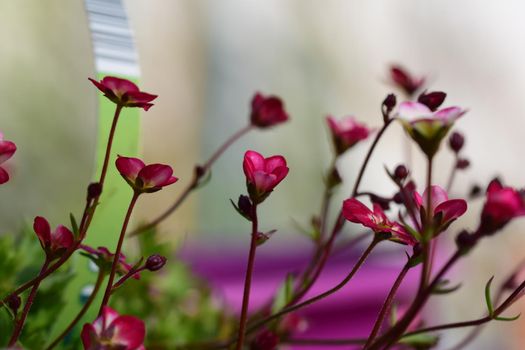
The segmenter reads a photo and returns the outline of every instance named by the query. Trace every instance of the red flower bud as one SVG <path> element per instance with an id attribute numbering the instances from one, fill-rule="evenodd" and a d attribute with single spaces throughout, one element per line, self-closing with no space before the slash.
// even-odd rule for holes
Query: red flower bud
<path id="1" fill-rule="evenodd" d="M 132 188 L 140 193 L 148 193 L 155 192 L 161 189 L 176 182 L 179 179 L 171 175 L 174 173 L 170 166 L 162 164 L 155 164 L 145 165 L 143 161 L 137 158 L 134 158 L 118 156 L 116 162 L 116 166 L 119 172 Z"/>
<path id="2" fill-rule="evenodd" d="M 497 180 L 493 180 L 489 185 L 487 189 L 486 200 L 482 211 L 480 227 L 478 230 L 483 234 L 490 235 L 501 229 L 514 218 L 525 215 L 525 202 L 522 194 L 514 188 L 509 187 L 505 187 Z"/>
<path id="3" fill-rule="evenodd" d="M 87 191 L 87 199 L 90 200 L 99 197 L 102 192 L 102 186 L 100 183 L 96 182 L 97 183 L 93 183 L 89 184 Z"/>
<path id="4" fill-rule="evenodd" d="M 156 271 L 161 269 L 166 263 L 167 259 L 163 256 L 156 254 L 149 256 L 145 264 L 145 268 L 149 270 L 150 271 Z"/>
<path id="5" fill-rule="evenodd" d="M 470 161 L 468 159 L 464 158 L 459 158 L 456 163 L 456 167 L 459 169 L 463 170 L 469 167 L 470 165 Z"/>
<path id="6" fill-rule="evenodd" d="M 418 102 L 425 105 L 432 111 L 436 111 L 439 106 L 441 106 L 444 101 L 446 97 L 446 93 L 438 91 L 434 92 L 427 93 L 425 92 L 421 94 L 418 98 Z"/>
<path id="7" fill-rule="evenodd" d="M 461 133 L 457 132 L 453 132 L 450 137 L 449 140 L 449 147 L 456 153 L 457 153 L 463 148 L 465 140 L 463 135 Z"/>
<path id="8" fill-rule="evenodd" d="M 401 164 L 396 167 L 394 171 L 394 176 L 397 180 L 401 181 L 405 179 L 408 175 L 408 170 L 405 166 Z"/>
<path id="9" fill-rule="evenodd" d="M 267 329 L 263 329 L 265 330 L 260 331 L 250 345 L 250 350 L 272 350 L 276 349 L 279 342 L 279 337 L 274 333 Z"/>
<path id="10" fill-rule="evenodd" d="M 147 111 L 153 104 L 149 103 L 158 97 L 154 95 L 140 91 L 138 87 L 132 82 L 128 80 L 110 76 L 106 76 L 99 82 L 91 78 L 88 79 L 110 100 L 116 104 L 125 107 L 137 107 L 142 108 Z"/>
<path id="11" fill-rule="evenodd" d="M 353 116 L 346 117 L 339 121 L 331 116 L 327 116 L 326 120 L 330 130 L 337 155 L 341 154 L 358 143 L 358 142 L 366 139 L 372 131 L 363 124 L 357 122 Z"/>
<path id="12" fill-rule="evenodd" d="M 285 122 L 289 119 L 284 107 L 284 105 L 280 98 L 273 96 L 264 96 L 260 93 L 256 93 L 251 102 L 251 124 L 260 128 L 265 128 L 274 126 L 281 123 Z"/>
<path id="13" fill-rule="evenodd" d="M 409 97 L 416 93 L 419 89 L 420 90 L 425 82 L 425 78 L 417 78 L 413 76 L 406 70 L 400 66 L 395 65 L 390 68 L 390 77 L 392 81 L 395 85 L 406 93 Z"/>
<path id="14" fill-rule="evenodd" d="M 390 116 L 390 114 L 395 106 L 397 102 L 397 97 L 393 94 L 389 94 L 384 100 L 382 104 L 382 110 L 383 118 L 385 123 L 387 122 Z"/>
<path id="15" fill-rule="evenodd" d="M 273 190 L 287 175 L 289 171 L 284 157 L 279 155 L 265 158 L 259 153 L 250 150 L 246 152 L 244 156 L 243 167 L 247 182 L 248 192 L 253 203 L 257 204 L 262 202 Z"/>

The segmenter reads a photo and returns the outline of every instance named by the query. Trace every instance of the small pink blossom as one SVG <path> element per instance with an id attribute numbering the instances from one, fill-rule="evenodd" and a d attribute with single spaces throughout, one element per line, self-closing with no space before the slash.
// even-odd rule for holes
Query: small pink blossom
<path id="1" fill-rule="evenodd" d="M 390 221 L 386 216 L 379 204 L 373 204 L 373 211 L 358 200 L 354 198 L 349 198 L 343 202 L 343 214 L 346 219 L 352 222 L 362 224 L 362 225 L 371 229 L 376 233 L 389 233 L 392 235 L 390 240 L 404 244 L 414 246 L 417 242 L 399 223 Z"/>
<path id="2" fill-rule="evenodd" d="M 466 110 L 459 107 L 448 107 L 433 112 L 430 108 L 423 104 L 416 102 L 407 101 L 400 104 L 397 111 L 397 116 L 402 123 L 405 130 L 410 136 L 420 147 L 425 154 L 430 157 L 434 156 L 438 149 L 442 140 L 446 135 L 456 120 L 466 113 Z"/>
<path id="3" fill-rule="evenodd" d="M 259 93 L 256 93 L 253 98 L 251 104 L 251 124 L 258 127 L 263 128 L 271 127 L 281 123 L 286 122 L 289 118 L 284 108 L 284 105 L 280 98 L 275 96 L 265 96 Z"/>
<path id="4" fill-rule="evenodd" d="M 390 69 L 390 76 L 392 83 L 405 92 L 408 97 L 412 96 L 423 87 L 425 81 L 425 77 L 415 77 L 402 67 L 397 65 L 393 65 Z"/>
<path id="5" fill-rule="evenodd" d="M 14 142 L 3 140 L 3 136 L 0 132 L 0 165 L 7 161 L 7 160 L 11 158 L 16 151 L 17 148 Z M 0 185 L 5 183 L 9 181 L 9 175 L 4 168 L 0 167 Z"/>
<path id="6" fill-rule="evenodd" d="M 328 125 L 330 129 L 336 152 L 339 156 L 348 149 L 352 147 L 360 141 L 365 140 L 369 135 L 371 131 L 363 124 L 357 122 L 353 116 L 348 116 L 338 121 L 330 115 L 326 119 Z"/>
<path id="7" fill-rule="evenodd" d="M 107 98 L 116 104 L 125 107 L 137 107 L 142 108 L 147 111 L 153 104 L 149 103 L 159 96 L 143 92 L 132 82 L 128 80 L 110 76 L 105 76 L 100 82 L 90 78 L 89 79 Z"/>
<path id="8" fill-rule="evenodd" d="M 273 190 L 287 175 L 289 171 L 285 158 L 282 156 L 278 155 L 265 158 L 257 152 L 249 150 L 244 154 L 243 169 L 246 177 L 248 190 L 251 199 L 256 203 L 262 202 Z"/>
<path id="9" fill-rule="evenodd" d="M 430 210 L 434 225 L 437 231 L 435 235 L 443 231 L 455 220 L 464 214 L 467 209 L 467 204 L 465 200 L 461 199 L 453 199 L 449 200 L 447 192 L 439 186 L 431 186 L 431 206 Z M 428 210 L 427 205 L 428 193 L 428 189 L 424 191 L 422 196 L 414 190 L 414 197 L 417 208 L 420 212 L 421 217 L 426 217 Z"/>
<path id="10" fill-rule="evenodd" d="M 155 192 L 161 189 L 178 181 L 177 177 L 172 176 L 173 172 L 172 168 L 170 166 L 162 164 L 153 164 L 147 165 L 141 160 L 137 158 L 117 156 L 116 165 L 119 172 L 132 188 L 140 193 L 146 192 L 148 193 Z"/>
<path id="11" fill-rule="evenodd" d="M 73 234 L 69 229 L 62 225 L 60 225 L 52 232 L 48 221 L 44 217 L 37 216 L 34 220 L 33 228 L 39 240 L 41 245 L 45 252 L 48 259 L 53 259 L 57 258 L 68 249 L 72 247 L 74 243 L 74 238 Z"/>
<path id="12" fill-rule="evenodd" d="M 525 215 L 525 201 L 523 193 L 513 188 L 503 186 L 498 180 L 493 180 L 489 185 L 487 189 L 486 199 L 481 216 L 481 220 L 480 231 L 485 234 L 492 234 L 504 227 L 508 222 L 514 218 Z"/>
<path id="13" fill-rule="evenodd" d="M 91 256 L 86 255 L 101 269 L 107 271 L 108 273 L 111 269 L 114 257 L 114 254 L 109 251 L 106 247 L 99 247 L 96 249 L 86 245 L 80 245 L 80 248 Z M 119 261 L 117 267 L 117 274 L 121 275 L 125 275 L 131 271 L 132 266 L 126 262 L 126 256 L 120 252 L 119 257 Z M 136 273 L 130 277 L 136 279 L 140 279 L 140 273 Z"/>
<path id="14" fill-rule="evenodd" d="M 122 316 L 112 309 L 108 307 L 104 307 L 100 316 L 92 323 L 88 323 L 84 325 L 81 334 L 82 342 L 85 350 L 107 350 L 111 349 L 128 350 L 145 350 L 143 344 L 146 332 L 144 322 L 136 317 L 124 315 Z"/>

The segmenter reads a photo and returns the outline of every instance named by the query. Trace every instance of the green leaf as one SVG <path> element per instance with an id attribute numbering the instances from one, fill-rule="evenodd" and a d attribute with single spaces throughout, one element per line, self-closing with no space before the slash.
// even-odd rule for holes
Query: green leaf
<path id="1" fill-rule="evenodd" d="M 495 320 L 502 321 L 514 321 L 518 319 L 521 315 L 521 313 L 516 316 L 512 317 L 502 317 L 498 316 L 494 317 Z"/>
<path id="2" fill-rule="evenodd" d="M 485 287 L 485 298 L 489 315 L 491 317 L 493 317 L 493 313 L 494 311 L 492 302 L 491 298 L 491 294 L 490 289 L 494 276 L 492 276 L 488 281 Z"/>
<path id="3" fill-rule="evenodd" d="M 76 238 L 80 237 L 79 236 L 79 230 L 77 222 L 73 214 L 74 213 L 70 213 L 70 217 L 71 225 L 73 232 Z"/>
<path id="4" fill-rule="evenodd" d="M 445 287 L 451 282 L 448 280 L 443 280 L 431 291 L 433 292 L 431 293 L 440 295 L 447 294 L 451 293 L 459 289 L 462 285 L 462 283 L 458 283 L 458 284 L 451 287 Z"/>
<path id="5" fill-rule="evenodd" d="M 272 307 L 272 314 L 280 310 L 293 299 L 293 292 L 295 281 L 295 277 L 292 273 L 287 274 L 283 283 L 279 289 L 276 295 L 274 303 Z"/>
<path id="6" fill-rule="evenodd" d="M 398 343 L 412 346 L 418 349 L 428 349 L 436 345 L 439 341 L 439 337 L 434 335 L 428 334 L 422 333 L 424 334 L 418 334 L 401 338 Z"/>

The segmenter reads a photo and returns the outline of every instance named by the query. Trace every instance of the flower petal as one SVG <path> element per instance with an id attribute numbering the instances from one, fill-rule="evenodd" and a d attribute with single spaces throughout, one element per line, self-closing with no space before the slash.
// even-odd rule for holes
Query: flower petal
<path id="1" fill-rule="evenodd" d="M 263 170 L 265 166 L 264 157 L 257 152 L 249 150 L 245 153 L 243 163 L 243 170 L 249 182 L 254 183 L 254 172 L 258 170 Z"/>
<path id="2" fill-rule="evenodd" d="M 137 158 L 130 157 L 126 157 L 118 156 L 116 162 L 116 166 L 120 174 L 125 178 L 129 180 L 134 183 L 135 182 L 139 172 L 146 166 L 143 161 Z"/>
<path id="3" fill-rule="evenodd" d="M 405 119 L 410 121 L 411 120 L 428 117 L 432 115 L 431 111 L 426 105 L 416 102 L 409 101 L 405 101 L 400 104 L 398 108 L 397 114 L 400 118 Z"/>
<path id="4" fill-rule="evenodd" d="M 435 214 L 436 212 L 436 207 L 440 204 L 448 200 L 448 196 L 446 191 L 442 188 L 440 186 L 434 185 L 430 187 L 431 191 L 431 212 Z M 422 198 L 423 202 L 422 203 L 423 207 L 428 210 L 428 208 L 426 208 L 428 199 L 428 187 L 423 194 Z"/>
<path id="5" fill-rule="evenodd" d="M 359 223 L 369 227 L 372 225 L 375 227 L 375 223 L 372 221 L 371 217 L 373 216 L 373 212 L 371 210 L 358 200 L 354 198 L 349 198 L 343 202 L 343 206 L 342 211 L 345 218 L 350 221 L 355 223 Z"/>
<path id="6" fill-rule="evenodd" d="M 48 247 L 51 242 L 51 233 L 50 226 L 47 220 L 41 216 L 37 216 L 34 220 L 33 228 L 43 247 Z"/>
<path id="7" fill-rule="evenodd" d="M 114 320 L 110 326 L 113 330 L 112 342 L 121 345 L 125 345 L 128 347 L 125 349 L 135 349 L 142 345 L 144 341 L 145 335 L 145 326 L 143 321 L 135 317 L 131 316 L 123 315 L 125 316 L 120 316 Z"/>
<path id="8" fill-rule="evenodd" d="M 74 239 L 73 233 L 66 227 L 62 225 L 59 225 L 53 233 L 52 235 L 52 239 L 53 245 L 54 245 L 58 248 L 64 248 L 68 249 L 69 248 L 73 245 Z"/>
<path id="9" fill-rule="evenodd" d="M 120 317 L 118 313 L 114 310 L 111 308 L 107 306 L 105 306 L 102 311 L 102 315 L 98 318 L 102 318 L 103 324 L 102 330 L 104 330 L 111 326 L 111 325 L 116 319 Z"/>
<path id="10" fill-rule="evenodd" d="M 443 214 L 443 222 L 448 222 L 448 221 L 456 219 L 465 213 L 467 209 L 467 204 L 465 200 L 459 199 L 453 199 L 440 203 L 435 209 L 435 214 L 442 212 Z"/>
<path id="11" fill-rule="evenodd" d="M 4 163 L 6 161 L 13 156 L 17 148 L 15 144 L 16 143 L 14 143 L 10 141 L 0 141 L 0 164 Z"/>
<path id="12" fill-rule="evenodd" d="M 135 92 L 140 91 L 136 84 L 126 79 L 122 79 L 117 77 L 111 76 L 106 76 L 101 80 L 101 84 L 105 87 L 111 90 L 119 97 L 126 93 Z"/>
<path id="13" fill-rule="evenodd" d="M 81 338 L 83 345 L 84 349 L 89 350 L 93 349 L 93 344 L 94 346 L 97 338 L 97 334 L 96 330 L 94 326 L 88 323 L 85 323 L 83 327 L 81 333 Z"/>
<path id="14" fill-rule="evenodd" d="M 268 173 L 273 173 L 275 169 L 282 167 L 286 167 L 287 163 L 286 164 L 286 160 L 283 156 L 277 155 L 278 156 L 273 156 L 269 157 L 264 160 L 264 170 Z"/>
<path id="15" fill-rule="evenodd" d="M 1 167 L 0 168 L 0 185 L 5 183 L 9 181 L 9 175 L 6 170 Z"/>
<path id="16" fill-rule="evenodd" d="M 448 107 L 440 110 L 434 113 L 435 117 L 444 121 L 448 123 L 452 123 L 466 113 L 466 112 L 467 111 L 455 106 L 453 107 Z"/>
<path id="17" fill-rule="evenodd" d="M 151 164 L 146 166 L 139 172 L 137 177 L 143 181 L 144 187 L 162 187 L 168 185 L 172 179 L 173 170 L 170 166 L 162 164 Z"/>

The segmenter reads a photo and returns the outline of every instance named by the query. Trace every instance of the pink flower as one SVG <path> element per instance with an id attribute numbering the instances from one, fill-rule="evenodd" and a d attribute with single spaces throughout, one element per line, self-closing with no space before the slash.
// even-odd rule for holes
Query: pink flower
<path id="1" fill-rule="evenodd" d="M 489 185 L 487 189 L 486 199 L 481 216 L 480 232 L 484 234 L 492 234 L 504 227 L 513 218 L 525 215 L 525 201 L 523 193 L 511 187 L 504 187 L 498 180 L 493 180 Z"/>
<path id="2" fill-rule="evenodd" d="M 417 91 L 421 89 L 425 82 L 425 77 L 417 77 L 412 76 L 409 72 L 400 66 L 396 65 L 392 65 L 390 69 L 390 77 L 392 82 L 399 88 L 405 92 L 408 97 L 413 96 Z"/>
<path id="3" fill-rule="evenodd" d="M 265 158 L 257 152 L 249 150 L 244 154 L 243 169 L 246 177 L 248 190 L 250 197 L 254 203 L 261 203 L 273 190 L 287 175 L 289 171 L 285 158 L 279 155 Z"/>
<path id="4" fill-rule="evenodd" d="M 137 158 L 126 157 L 118 156 L 116 162 L 116 166 L 118 170 L 123 177 L 134 190 L 140 193 L 151 193 L 159 190 L 178 181 L 177 177 L 172 176 L 173 172 L 172 168 L 170 166 L 162 164 L 153 164 L 147 165 L 141 160 Z"/>
<path id="5" fill-rule="evenodd" d="M 8 141 L 3 140 L 3 136 L 1 132 L 0 134 L 0 164 L 4 163 L 6 161 L 12 157 L 16 150 L 17 149 L 15 143 Z M 6 170 L 1 167 L 0 168 L 0 185 L 5 183 L 9 181 L 9 176 Z"/>
<path id="6" fill-rule="evenodd" d="M 114 254 L 109 251 L 106 247 L 99 247 L 96 249 L 86 245 L 81 245 L 80 248 L 89 254 L 81 253 L 89 258 L 97 265 L 99 269 L 109 272 L 112 266 Z M 125 275 L 131 271 L 132 266 L 126 262 L 126 256 L 120 252 L 119 257 L 119 261 L 116 272 L 120 275 Z M 135 272 L 131 277 L 135 279 L 140 279 L 140 274 Z"/>
<path id="7" fill-rule="evenodd" d="M 441 109 L 434 112 L 430 110 L 427 106 L 421 103 L 407 101 L 400 104 L 397 111 L 397 117 L 399 117 L 405 130 L 410 136 L 420 147 L 427 156 L 433 157 L 439 148 L 441 142 L 448 132 L 456 120 L 466 113 L 466 110 L 456 107 L 450 107 Z"/>
<path id="8" fill-rule="evenodd" d="M 108 307 L 104 307 L 101 315 L 91 324 L 88 323 L 84 325 L 81 334 L 82 342 L 85 350 L 107 350 L 111 349 L 128 350 L 145 350 L 143 344 L 145 337 L 145 326 L 143 321 L 135 317 L 126 315 L 122 316 L 112 309 Z"/>
<path id="9" fill-rule="evenodd" d="M 52 233 L 48 222 L 44 217 L 37 216 L 34 220 L 33 228 L 39 240 L 41 245 L 45 252 L 48 259 L 53 259 L 57 258 L 68 249 L 72 247 L 74 243 L 74 237 L 72 232 L 64 226 L 59 225 Z"/>
<path id="10" fill-rule="evenodd" d="M 125 107 L 140 107 L 147 111 L 153 104 L 149 103 L 158 97 L 154 95 L 140 91 L 138 87 L 132 82 L 128 80 L 110 76 L 106 76 L 99 82 L 91 78 L 88 78 L 107 98 L 116 104 Z"/>
<path id="11" fill-rule="evenodd" d="M 362 224 L 362 225 L 371 229 L 376 233 L 389 233 L 392 235 L 390 240 L 400 243 L 413 246 L 417 244 L 417 242 L 399 223 L 390 221 L 386 216 L 379 204 L 373 204 L 373 211 L 371 210 L 358 200 L 354 198 L 349 198 L 343 202 L 343 214 L 346 219 L 352 222 Z"/>
<path id="12" fill-rule="evenodd" d="M 358 123 L 353 116 L 346 117 L 339 121 L 331 116 L 327 116 L 326 120 L 329 127 L 337 154 L 340 155 L 348 149 L 352 147 L 360 141 L 366 139 L 372 131 L 363 124 Z"/>
<path id="13" fill-rule="evenodd" d="M 251 104 L 252 109 L 251 112 L 251 124 L 261 128 L 267 128 L 287 121 L 289 118 L 285 110 L 282 100 L 275 96 L 264 96 L 260 93 L 256 93 L 253 98 Z"/>
<path id="14" fill-rule="evenodd" d="M 439 186 L 431 186 L 431 215 L 433 219 L 433 223 L 436 230 L 435 235 L 445 230 L 455 220 L 464 214 L 467 209 L 467 204 L 465 200 L 461 199 L 453 199 L 449 200 L 447 192 Z M 420 210 L 420 216 L 425 218 L 429 209 L 427 207 L 428 189 L 424 191 L 422 196 L 414 190 L 414 198 L 417 209 Z"/>

